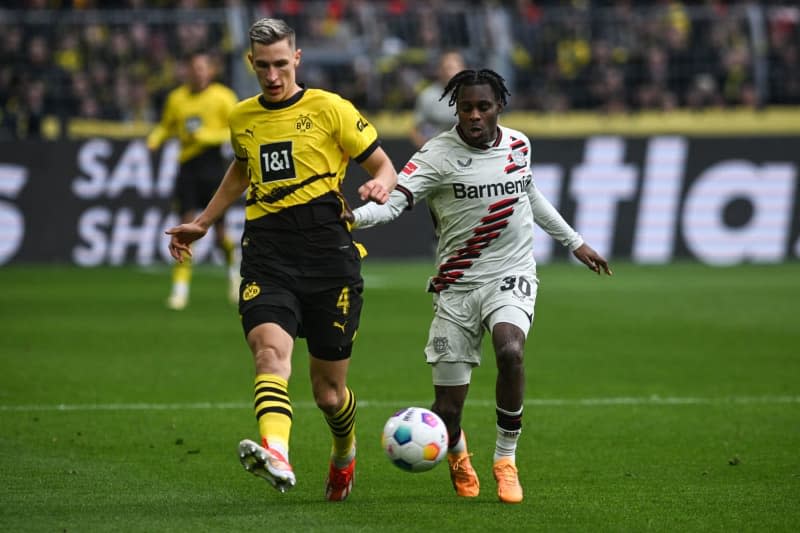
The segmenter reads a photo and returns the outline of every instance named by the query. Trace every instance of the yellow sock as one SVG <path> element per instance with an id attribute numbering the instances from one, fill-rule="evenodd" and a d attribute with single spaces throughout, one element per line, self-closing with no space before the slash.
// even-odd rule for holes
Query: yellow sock
<path id="1" fill-rule="evenodd" d="M 233 265 L 235 259 L 234 255 L 235 247 L 234 243 L 231 239 L 226 236 L 222 240 L 221 247 L 224 254 L 226 265 L 229 267 Z"/>
<path id="2" fill-rule="evenodd" d="M 260 435 L 268 447 L 274 448 L 281 452 L 288 461 L 288 450 L 293 411 L 288 393 L 288 381 L 274 374 L 258 374 L 255 379 L 255 397 L 254 408 L 259 427 Z"/>
<path id="3" fill-rule="evenodd" d="M 337 465 L 341 467 L 348 465 L 352 457 L 355 440 L 355 426 L 356 400 L 354 394 L 351 389 L 347 386 L 345 401 L 342 407 L 336 414 L 331 417 L 325 417 L 333 436 L 332 457 L 336 463 L 345 463 Z"/>
<path id="4" fill-rule="evenodd" d="M 191 281 L 192 273 L 192 264 L 191 257 L 187 253 L 183 253 L 183 263 L 175 263 L 172 272 L 172 280 L 174 285 L 182 284 L 188 286 Z"/>

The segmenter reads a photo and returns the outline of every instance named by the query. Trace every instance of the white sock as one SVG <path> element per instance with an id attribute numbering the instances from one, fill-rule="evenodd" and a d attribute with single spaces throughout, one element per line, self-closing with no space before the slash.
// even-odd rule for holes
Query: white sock
<path id="1" fill-rule="evenodd" d="M 501 459 L 510 459 L 514 464 L 517 445 L 521 432 L 521 428 L 513 430 L 503 428 L 498 424 L 496 427 L 496 443 L 494 457 L 495 462 Z M 506 411 L 497 407 L 498 415 L 516 419 L 520 419 L 522 414 L 522 408 L 515 412 Z"/>
<path id="2" fill-rule="evenodd" d="M 449 446 L 447 451 L 450 453 L 460 453 L 466 451 L 466 442 L 464 434 L 462 430 L 456 443 Z"/>
<path id="3" fill-rule="evenodd" d="M 173 296 L 183 298 L 188 297 L 189 291 L 189 284 L 184 281 L 178 281 L 173 283 L 172 287 L 172 291 L 171 293 Z"/>

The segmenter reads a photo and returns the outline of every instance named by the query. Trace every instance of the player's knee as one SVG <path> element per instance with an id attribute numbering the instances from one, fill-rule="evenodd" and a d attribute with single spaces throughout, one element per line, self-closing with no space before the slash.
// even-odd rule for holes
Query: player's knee
<path id="1" fill-rule="evenodd" d="M 329 416 L 332 416 L 338 412 L 344 401 L 344 395 L 339 393 L 334 387 L 326 386 L 314 386 L 314 397 L 317 407 L 324 413 Z"/>
<path id="2" fill-rule="evenodd" d="M 524 344 L 517 339 L 509 339 L 496 346 L 495 352 L 498 369 L 501 371 L 511 371 L 522 367 L 524 356 Z"/>
<path id="3" fill-rule="evenodd" d="M 287 365 L 277 348 L 270 346 L 263 347 L 254 352 L 254 362 L 257 373 L 275 373 L 281 375 L 287 371 Z"/>

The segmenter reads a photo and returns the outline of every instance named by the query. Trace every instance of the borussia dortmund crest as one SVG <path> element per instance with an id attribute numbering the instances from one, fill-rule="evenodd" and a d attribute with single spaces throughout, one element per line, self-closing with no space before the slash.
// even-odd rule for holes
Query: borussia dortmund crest
<path id="1" fill-rule="evenodd" d="M 251 300 L 256 297 L 260 294 L 260 287 L 254 282 L 250 282 L 252 283 L 247 284 L 242 293 L 242 298 L 245 302 Z"/>
<path id="2" fill-rule="evenodd" d="M 313 127 L 313 123 L 308 115 L 302 114 L 298 116 L 295 127 L 297 131 L 302 132 L 308 131 Z"/>

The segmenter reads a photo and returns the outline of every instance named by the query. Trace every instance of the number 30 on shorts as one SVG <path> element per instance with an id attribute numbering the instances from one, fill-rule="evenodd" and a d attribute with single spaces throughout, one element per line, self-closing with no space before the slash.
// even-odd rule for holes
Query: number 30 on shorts
<path id="1" fill-rule="evenodd" d="M 530 297 L 532 293 L 532 289 L 530 281 L 525 276 L 507 276 L 502 279 L 502 283 L 500 286 L 500 291 L 507 291 L 516 288 L 526 297 Z"/>

